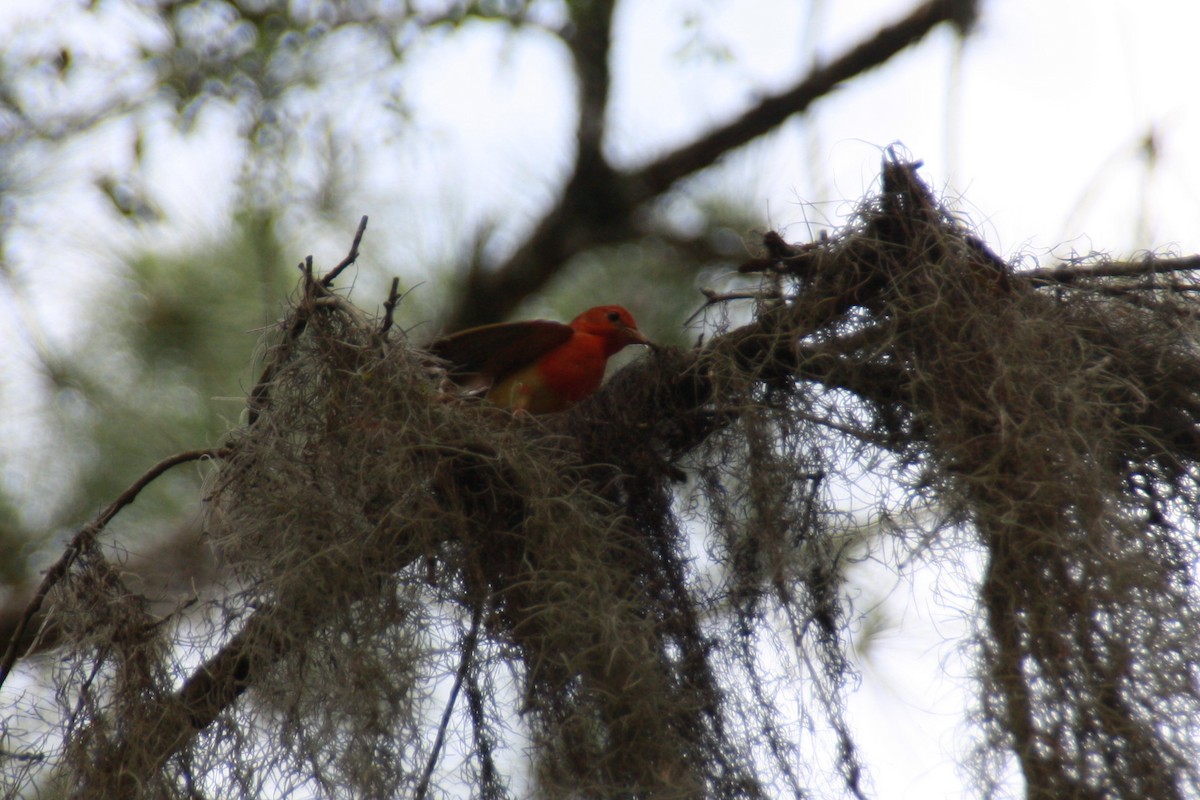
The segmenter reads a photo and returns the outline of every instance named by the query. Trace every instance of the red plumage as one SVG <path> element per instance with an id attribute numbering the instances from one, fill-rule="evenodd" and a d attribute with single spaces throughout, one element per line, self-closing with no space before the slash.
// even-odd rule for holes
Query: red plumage
<path id="1" fill-rule="evenodd" d="M 487 389 L 487 398 L 496 405 L 535 414 L 563 411 L 597 390 L 603 378 L 608 358 L 631 344 L 649 344 L 628 311 L 618 305 L 592 307 L 567 324 L 542 320 L 501 323 L 468 329 L 437 341 L 430 348 L 432 353 L 449 364 L 448 374 L 458 385 L 479 390 Z"/>

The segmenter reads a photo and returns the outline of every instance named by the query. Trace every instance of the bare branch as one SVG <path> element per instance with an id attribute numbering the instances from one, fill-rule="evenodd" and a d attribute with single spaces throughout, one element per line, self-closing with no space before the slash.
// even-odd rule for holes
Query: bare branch
<path id="1" fill-rule="evenodd" d="M 282 346 L 275 351 L 274 357 L 264 368 L 257 382 L 248 395 L 248 424 L 254 424 L 257 420 L 260 410 L 265 407 L 269 397 L 270 388 L 278 363 L 286 358 L 289 345 L 304 332 L 307 326 L 307 316 L 303 313 L 295 313 L 292 317 Z M 313 261 L 311 254 L 298 267 L 305 276 L 304 285 L 305 297 L 329 296 L 329 287 L 337 276 L 356 260 L 359 254 L 359 248 L 368 223 L 368 218 L 365 214 L 361 219 L 348 254 L 341 262 L 318 280 L 314 278 Z"/>
<path id="2" fill-rule="evenodd" d="M 212 558 L 211 550 L 200 542 L 195 520 L 186 520 L 130 554 L 121 567 L 133 585 L 171 585 L 173 597 L 188 594 L 198 585 L 206 585 L 214 579 L 217 567 Z M 44 607 L 27 622 L 23 632 L 17 635 L 27 607 L 36 592 L 37 584 L 31 580 L 11 589 L 11 594 L 0 606 L 0 643 L 17 641 L 17 648 L 24 658 L 75 643 L 62 641 L 63 632 L 58 622 Z M 176 608 L 175 600 L 163 598 L 151 601 L 154 606 L 161 605 L 165 614 Z"/>
<path id="3" fill-rule="evenodd" d="M 707 309 L 713 305 L 725 302 L 740 300 L 759 300 L 778 299 L 780 295 L 776 292 L 743 291 L 739 292 L 720 293 L 710 288 L 700 288 L 701 293 L 706 297 L 706 302 L 684 321 L 683 326 L 685 328 L 694 320 Z"/>
<path id="4" fill-rule="evenodd" d="M 399 291 L 399 277 L 394 277 L 390 288 L 388 297 L 383 306 L 385 311 L 384 318 L 379 328 L 379 335 L 385 335 L 394 323 L 394 312 L 400 296 Z"/>
<path id="5" fill-rule="evenodd" d="M 546 285 L 572 256 L 589 247 L 630 239 L 639 234 L 634 221 L 637 208 L 663 193 L 681 179 L 713 164 L 722 155 L 768 132 L 851 78 L 883 63 L 945 21 L 967 28 L 976 8 L 976 0 L 929 0 L 901 21 L 887 27 L 830 64 L 814 72 L 790 90 L 769 97 L 735 121 L 633 173 L 619 174 L 603 160 L 599 145 L 603 129 L 601 108 L 596 105 L 607 93 L 607 54 L 607 26 L 596 35 L 579 31 L 573 45 L 583 92 L 579 157 L 561 201 L 526 242 L 506 263 L 493 270 L 473 269 L 459 303 L 447 319 L 447 329 L 454 330 L 499 321 L 511 313 L 521 301 Z M 583 20 L 591 24 L 608 24 L 610 4 L 599 4 L 594 17 Z"/>
<path id="6" fill-rule="evenodd" d="M 1094 264 L 1067 264 L 1055 267 L 1031 270 L 1016 273 L 1026 279 L 1036 286 L 1043 286 L 1068 284 L 1079 279 L 1112 278 L 1200 271 L 1200 256 L 1194 255 L 1177 258 L 1167 258 L 1151 257 L 1141 261 L 1113 262 Z"/>
<path id="7" fill-rule="evenodd" d="M 920 39 L 941 23 L 959 21 L 964 13 L 972 10 L 976 2 L 947 2 L 943 0 L 930 0 L 900 21 L 881 29 L 874 36 L 827 65 L 812 72 L 800 83 L 782 93 L 767 97 L 736 120 L 709 133 L 701 139 L 660 159 L 630 178 L 639 185 L 643 200 L 663 192 L 679 180 L 712 164 L 724 154 L 770 131 L 793 115 L 803 112 L 815 101 L 829 94 L 842 83 L 882 64 Z"/>
<path id="8" fill-rule="evenodd" d="M 208 448 L 181 452 L 162 460 L 147 471 L 132 484 L 95 518 L 77 533 L 58 560 L 50 567 L 18 623 L 0 665 L 0 687 L 2 687 L 19 657 L 20 643 L 30 622 L 41 608 L 47 595 L 57 582 L 63 578 L 79 555 L 86 549 L 122 509 L 133 502 L 144 488 L 171 468 L 186 463 L 206 458 L 223 458 L 229 453 L 225 448 Z"/>
<path id="9" fill-rule="evenodd" d="M 343 260 L 321 278 L 320 282 L 323 287 L 329 287 L 332 283 L 342 272 L 356 261 L 359 255 L 359 250 L 368 222 L 368 216 L 364 215 L 361 219 L 355 234 L 350 250 Z"/>
<path id="10" fill-rule="evenodd" d="M 580 112 L 577 135 L 579 148 L 573 172 L 555 209 L 546 217 L 524 245 L 505 264 L 494 270 L 486 270 L 481 260 L 475 262 L 456 309 L 451 314 L 447 330 L 456 330 L 503 319 L 525 298 L 546 284 L 569 258 L 588 246 L 631 238 L 635 233 L 631 215 L 638 202 L 626 197 L 627 185 L 605 160 L 602 151 L 605 113 L 610 83 L 608 66 L 613 2 L 576 4 L 575 32 L 569 41 L 580 86 Z"/>
<path id="11" fill-rule="evenodd" d="M 427 795 L 431 778 L 437 763 L 450 719 L 460 691 L 471 665 L 476 646 L 482 610 L 476 609 L 473 613 L 470 627 L 463 641 L 459 667 L 439 725 L 435 740 L 415 794 L 417 800 L 423 800 Z"/>

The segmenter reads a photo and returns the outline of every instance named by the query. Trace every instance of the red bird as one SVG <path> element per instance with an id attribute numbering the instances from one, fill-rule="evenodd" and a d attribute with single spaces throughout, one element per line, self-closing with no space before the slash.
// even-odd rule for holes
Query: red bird
<path id="1" fill-rule="evenodd" d="M 470 389 L 487 389 L 486 399 L 499 406 L 536 415 L 565 410 L 597 390 L 603 379 L 608 358 L 629 345 L 651 343 L 640 331 L 630 313 L 618 305 L 592 307 L 578 316 L 570 324 L 541 320 L 501 323 L 468 329 L 434 342 L 430 347 L 431 353 L 450 364 L 449 375 L 456 383 Z"/>

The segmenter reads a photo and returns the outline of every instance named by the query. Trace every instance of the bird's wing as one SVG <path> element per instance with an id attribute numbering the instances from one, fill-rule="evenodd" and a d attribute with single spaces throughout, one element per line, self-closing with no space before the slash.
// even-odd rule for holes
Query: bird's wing
<path id="1" fill-rule="evenodd" d="M 467 329 L 436 341 L 429 346 L 430 353 L 451 364 L 450 375 L 456 378 L 482 377 L 491 383 L 514 371 L 534 362 L 572 337 L 573 331 L 567 324 L 543 320 L 532 320 L 493 324 Z"/>

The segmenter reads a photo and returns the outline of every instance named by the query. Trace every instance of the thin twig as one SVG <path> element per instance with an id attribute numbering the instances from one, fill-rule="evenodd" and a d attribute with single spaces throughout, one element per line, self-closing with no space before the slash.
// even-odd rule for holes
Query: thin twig
<path id="1" fill-rule="evenodd" d="M 40 610 L 49 592 L 66 573 L 83 550 L 90 545 L 99 534 L 123 508 L 133 503 L 143 489 L 171 468 L 181 464 L 206 458 L 224 458 L 228 453 L 228 448 L 207 448 L 180 452 L 160 461 L 141 476 L 96 517 L 77 533 L 58 560 L 47 571 L 38 589 L 29 603 L 16 627 L 0 665 L 0 688 L 4 683 L 19 657 L 20 643 L 32 619 Z"/>
<path id="2" fill-rule="evenodd" d="M 687 318 L 683 324 L 685 328 L 698 316 L 711 306 L 719 303 L 737 300 L 760 300 L 779 299 L 780 295 L 775 292 L 738 292 L 720 293 L 708 288 L 701 288 L 700 292 L 706 297 L 706 302 Z"/>
<path id="3" fill-rule="evenodd" d="M 479 674 L 469 670 L 467 675 L 466 692 L 469 713 L 471 719 L 476 758 L 479 762 L 479 797 L 484 798 L 507 797 L 493 755 L 496 747 L 486 727 L 483 690 L 479 683 Z"/>
<path id="4" fill-rule="evenodd" d="M 37 752 L 24 753 L 0 749 L 0 759 L 22 762 L 41 762 L 47 760 L 47 755 L 43 753 Z"/>
<path id="5" fill-rule="evenodd" d="M 365 214 L 361 219 L 349 251 L 342 261 L 317 281 L 314 277 L 313 260 L 311 254 L 298 266 L 305 277 L 304 297 L 311 298 L 317 294 L 326 295 L 334 279 L 357 259 L 361 242 L 366 229 L 368 218 Z M 248 395 L 248 409 L 247 424 L 252 425 L 256 423 L 261 409 L 265 406 L 269 396 L 270 386 L 279 365 L 288 354 L 289 348 L 281 347 L 274 350 L 274 357 L 264 368 L 258 380 Z M 285 346 L 296 340 L 303 333 L 307 326 L 307 316 L 298 309 L 292 316 L 284 341 Z"/>
<path id="6" fill-rule="evenodd" d="M 368 218 L 365 214 L 360 221 L 350 250 L 343 260 L 321 278 L 320 283 L 322 287 L 328 288 L 332 283 L 342 272 L 356 261 L 359 255 L 359 250 L 368 222 Z"/>
<path id="7" fill-rule="evenodd" d="M 379 331 L 380 336 L 386 334 L 393 324 L 394 312 L 400 297 L 399 290 L 399 277 L 394 277 L 389 292 L 388 297 L 383 306 L 385 311 L 384 318 L 380 326 Z"/>
<path id="8" fill-rule="evenodd" d="M 482 614 L 481 609 L 477 608 L 473 610 L 471 626 L 463 641 L 460 663 L 450 695 L 443 713 L 434 743 L 422 776 L 415 793 L 416 800 L 423 800 L 427 795 L 433 772 L 435 768 L 456 701 L 473 659 Z"/>

